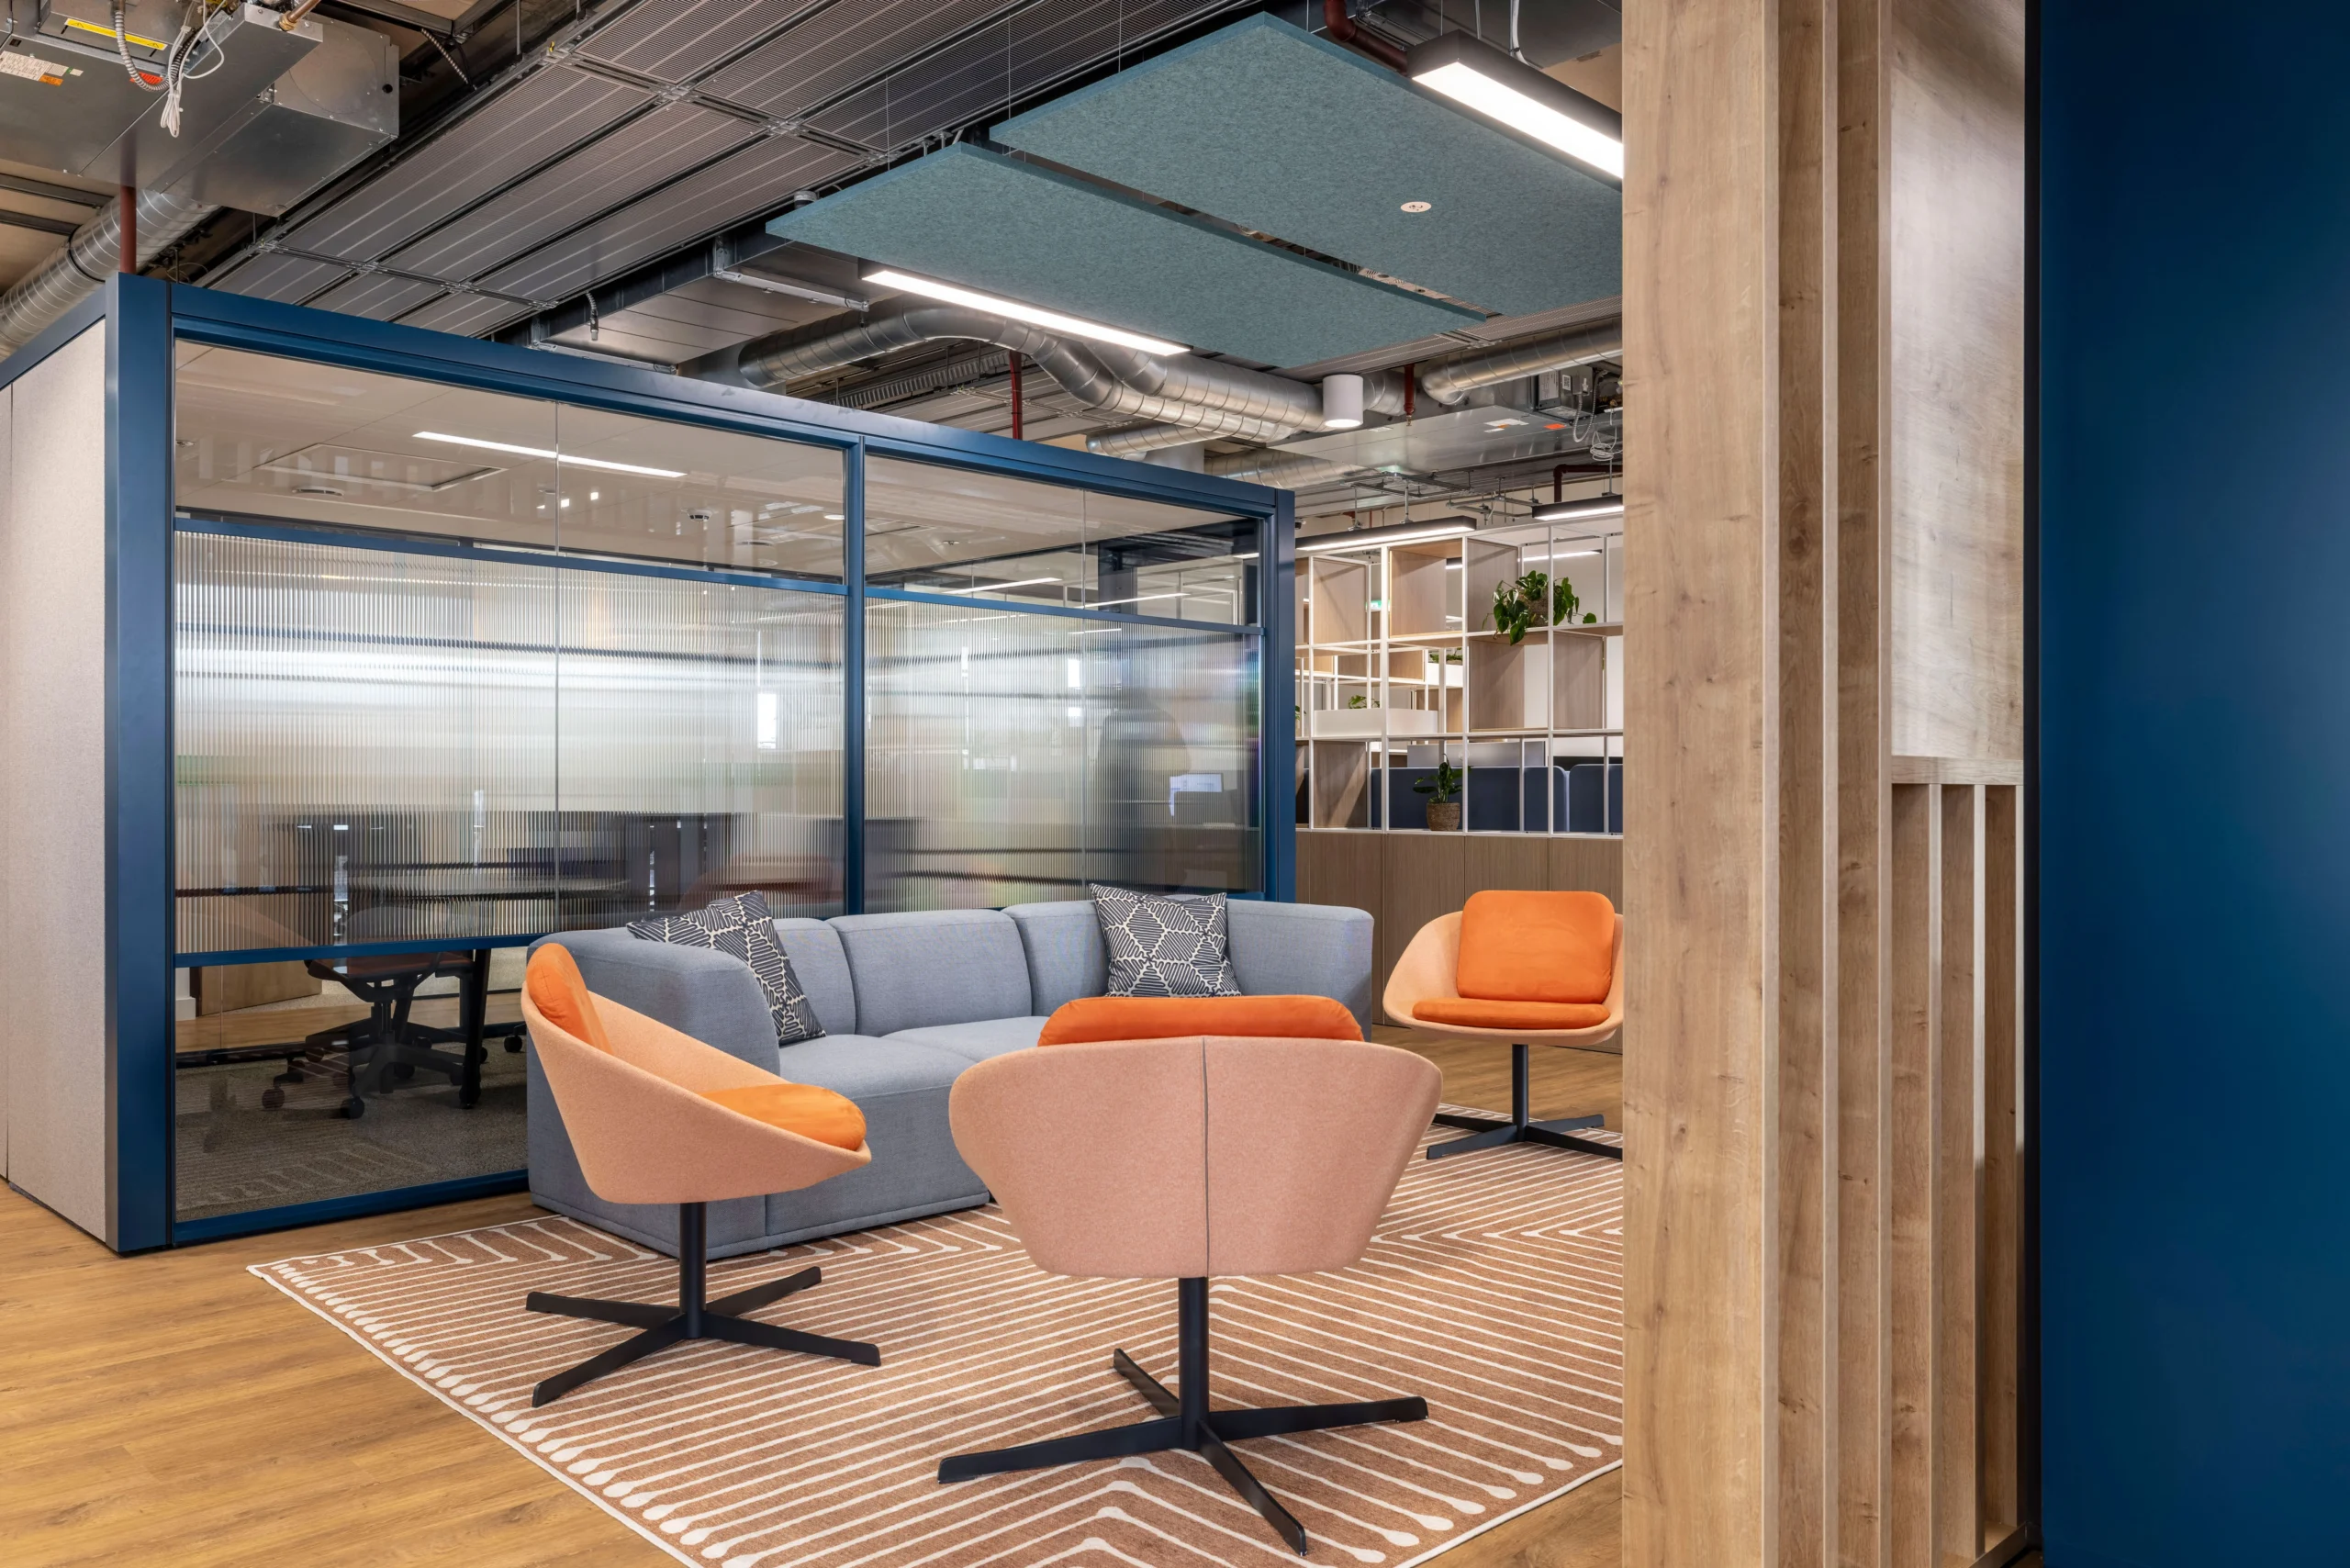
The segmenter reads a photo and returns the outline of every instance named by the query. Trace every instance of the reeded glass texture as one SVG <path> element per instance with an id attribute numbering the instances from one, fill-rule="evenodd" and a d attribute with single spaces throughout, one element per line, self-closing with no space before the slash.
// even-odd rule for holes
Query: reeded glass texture
<path id="1" fill-rule="evenodd" d="M 836 595 L 572 568 L 513 560 L 182 532 L 176 543 L 179 951 L 207 953 L 426 940 L 462 942 L 622 922 L 756 886 L 783 914 L 839 910 L 841 601 Z"/>
<path id="2" fill-rule="evenodd" d="M 194 514 L 299 521 L 343 527 L 840 580 L 842 566 L 844 459 L 833 449 L 222 348 L 182 343 L 177 377 L 176 506 Z"/>
<path id="3" fill-rule="evenodd" d="M 1259 717 L 1256 641 L 1240 633 L 1110 623 L 964 606 L 875 601 L 868 612 L 867 908 L 875 912 L 1002 904 L 1080 897 L 1089 879 L 1158 890 L 1252 891 L 1261 885 L 1257 810 Z"/>
<path id="4" fill-rule="evenodd" d="M 975 598 L 1102 609 L 1163 618 L 1240 624 L 1256 620 L 1257 524 L 1252 520 L 994 475 L 872 456 L 867 464 L 867 567 L 870 586 Z"/>

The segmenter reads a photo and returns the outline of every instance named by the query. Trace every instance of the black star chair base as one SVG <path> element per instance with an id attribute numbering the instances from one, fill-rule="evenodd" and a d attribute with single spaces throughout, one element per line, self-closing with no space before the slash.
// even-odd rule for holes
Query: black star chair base
<path id="1" fill-rule="evenodd" d="M 1605 1126 L 1605 1117 L 1596 1115 L 1535 1121 L 1530 1114 L 1530 1051 L 1526 1042 L 1512 1043 L 1512 1111 L 1508 1119 L 1439 1112 L 1432 1117 L 1433 1124 L 1472 1131 L 1475 1136 L 1432 1145 L 1426 1153 L 1430 1159 L 1520 1142 L 1534 1143 L 1619 1159 L 1624 1157 L 1621 1146 L 1573 1136 L 1577 1131 Z"/>
<path id="2" fill-rule="evenodd" d="M 942 1460 L 942 1484 L 1002 1473 L 1161 1452 L 1187 1452 L 1206 1461 L 1294 1551 L 1307 1552 L 1311 1495 L 1283 1504 L 1255 1477 L 1233 1446 L 1256 1439 L 1427 1417 L 1427 1405 L 1417 1396 L 1256 1409 L 1211 1409 L 1208 1351 L 1209 1279 L 1343 1270 L 1359 1260 L 1437 1103 L 1441 1074 L 1420 1056 L 1356 1040 L 1200 1036 L 1045 1046 L 985 1060 L 961 1074 L 950 1095 L 950 1117 L 958 1151 L 985 1182 L 1039 1268 L 1074 1277 L 1178 1281 L 1178 1388 L 1171 1392 L 1120 1350 L 1111 1365 L 1158 1415 L 1134 1424 Z"/>
<path id="3" fill-rule="evenodd" d="M 1151 1420 L 995 1450 L 955 1456 L 940 1462 L 938 1478 L 946 1484 L 997 1473 L 1166 1451 L 1185 1451 L 1201 1456 L 1302 1556 L 1310 1549 L 1306 1533 L 1294 1516 L 1260 1484 L 1228 1444 L 1248 1439 L 1386 1422 L 1419 1421 L 1427 1418 L 1427 1404 L 1419 1396 L 1337 1404 L 1213 1411 L 1208 1405 L 1208 1281 L 1203 1277 L 1179 1281 L 1179 1393 L 1170 1392 L 1121 1350 L 1113 1352 L 1112 1365 L 1159 1415 Z"/>
<path id="4" fill-rule="evenodd" d="M 579 1387 L 675 1345 L 699 1339 L 711 1339 L 834 1358 L 873 1367 L 881 1363 L 878 1348 L 871 1344 L 829 1338 L 756 1321 L 742 1316 L 820 1283 L 821 1271 L 812 1267 L 712 1301 L 706 1300 L 706 1207 L 699 1203 L 680 1205 L 678 1305 L 672 1307 L 630 1302 L 573 1297 L 533 1292 L 525 1296 L 527 1310 L 639 1327 L 642 1332 L 533 1386 L 532 1406 L 543 1406 Z"/>

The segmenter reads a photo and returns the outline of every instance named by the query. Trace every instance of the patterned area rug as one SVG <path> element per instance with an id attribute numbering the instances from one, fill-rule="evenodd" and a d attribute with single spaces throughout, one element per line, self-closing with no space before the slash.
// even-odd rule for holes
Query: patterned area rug
<path id="1" fill-rule="evenodd" d="M 546 1219 L 259 1266 L 253 1270 L 683 1562 L 734 1568 L 1016 1568 L 1073 1561 L 1086 1568 L 1177 1568 L 1297 1560 L 1202 1460 L 1181 1452 L 939 1485 L 940 1457 L 1136 1421 L 1153 1414 L 1109 1365 L 1113 1345 L 1172 1385 L 1177 1294 L 1172 1282 L 1069 1280 L 1035 1270 L 998 1209 L 988 1207 L 712 1264 L 711 1296 L 817 1263 L 823 1283 L 756 1314 L 770 1322 L 881 1345 L 880 1369 L 706 1341 L 673 1349 L 533 1412 L 531 1383 L 623 1338 L 630 1330 L 522 1311 L 525 1292 L 673 1301 L 675 1263 L 567 1219 Z M 1248 1441 L 1237 1451 L 1307 1529 L 1314 1562 L 1405 1568 L 1617 1467 L 1621 1450 L 1621 1165 L 1601 1158 L 1521 1145 L 1409 1168 L 1363 1262 L 1340 1274 L 1214 1281 L 1211 1358 L 1216 1407 L 1425 1395 L 1428 1421 Z"/>

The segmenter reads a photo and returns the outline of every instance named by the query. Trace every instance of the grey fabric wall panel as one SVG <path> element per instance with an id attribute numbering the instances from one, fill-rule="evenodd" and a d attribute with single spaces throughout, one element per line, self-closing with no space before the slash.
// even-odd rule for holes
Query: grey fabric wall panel
<path id="1" fill-rule="evenodd" d="M 106 667 L 106 327 L 99 323 L 20 377 L 11 388 L 7 525 L 0 537 L 0 667 L 6 668 L 5 726 L 0 728 L 0 814 L 9 824 L 0 896 L 0 942 L 9 977 L 0 1047 L 8 1050 L 8 1176 L 12 1183 L 102 1239 L 109 1235 L 106 898 L 106 709 L 98 685 Z"/>
<path id="2" fill-rule="evenodd" d="M 356 260 L 377 260 L 534 167 L 604 129 L 649 100 L 645 91 L 557 66 L 525 79 L 407 159 L 366 184 L 359 199 L 342 199 L 285 237 L 295 250 Z"/>

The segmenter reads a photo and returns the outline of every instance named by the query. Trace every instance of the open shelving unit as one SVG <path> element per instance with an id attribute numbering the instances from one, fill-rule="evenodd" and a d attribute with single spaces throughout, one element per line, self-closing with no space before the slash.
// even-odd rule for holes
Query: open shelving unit
<path id="1" fill-rule="evenodd" d="M 1302 827 L 1426 831 L 1425 801 L 1409 785 L 1446 759 L 1470 775 L 1463 794 L 1469 832 L 1621 834 L 1621 534 L 1527 524 L 1492 528 L 1460 537 L 1303 554 L 1297 576 L 1298 823 Z M 1531 568 L 1568 578 L 1579 599 L 1573 624 L 1533 627 L 1516 644 L 1491 622 L 1494 589 Z"/>

